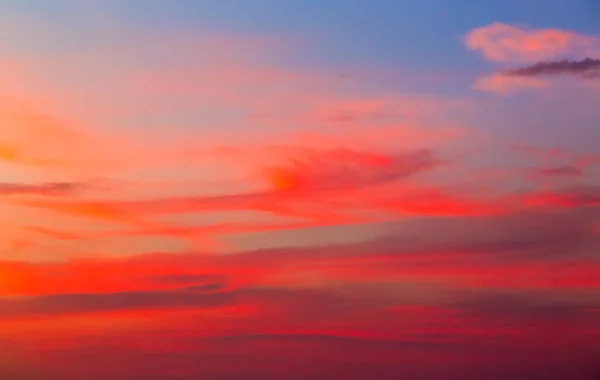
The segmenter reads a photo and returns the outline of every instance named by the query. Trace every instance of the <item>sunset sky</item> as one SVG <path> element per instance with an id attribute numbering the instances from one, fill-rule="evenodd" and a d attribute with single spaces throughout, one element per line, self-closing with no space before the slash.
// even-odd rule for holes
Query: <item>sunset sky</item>
<path id="1" fill-rule="evenodd" d="M 0 380 L 275 379 L 470 379 L 598 379 L 600 366 L 600 1 L 586 0 L 0 0 Z"/>

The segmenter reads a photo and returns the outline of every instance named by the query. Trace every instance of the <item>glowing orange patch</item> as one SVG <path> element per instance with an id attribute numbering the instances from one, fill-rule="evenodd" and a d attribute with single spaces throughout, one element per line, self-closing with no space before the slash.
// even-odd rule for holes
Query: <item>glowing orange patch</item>
<path id="1" fill-rule="evenodd" d="M 18 153 L 16 148 L 8 146 L 0 146 L 0 159 L 8 161 L 15 161 L 18 157 Z"/>
<path id="2" fill-rule="evenodd" d="M 268 182 L 271 186 L 277 190 L 286 191 L 297 189 L 299 186 L 299 182 L 295 175 L 294 175 L 287 170 L 283 168 L 271 168 L 266 171 L 265 176 Z"/>

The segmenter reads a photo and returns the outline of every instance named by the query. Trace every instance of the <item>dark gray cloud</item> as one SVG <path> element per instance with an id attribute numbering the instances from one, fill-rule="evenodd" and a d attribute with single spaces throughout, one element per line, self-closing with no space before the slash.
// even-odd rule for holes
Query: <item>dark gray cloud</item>
<path id="1" fill-rule="evenodd" d="M 506 76 L 521 77 L 552 76 L 563 75 L 576 75 L 588 78 L 595 78 L 600 76 L 600 59 L 590 58 L 586 58 L 578 61 L 574 60 L 563 60 L 557 61 L 539 62 L 531 65 L 518 68 L 509 69 L 501 73 Z"/>

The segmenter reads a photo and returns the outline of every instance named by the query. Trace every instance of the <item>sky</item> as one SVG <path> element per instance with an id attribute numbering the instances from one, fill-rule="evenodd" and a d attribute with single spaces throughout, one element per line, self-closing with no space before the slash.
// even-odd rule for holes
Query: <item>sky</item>
<path id="1" fill-rule="evenodd" d="M 0 5 L 0 379 L 190 379 L 597 379 L 600 374 L 600 131 L 600 3 L 593 0 L 530 0 L 447 1 L 339 0 L 3 0 Z"/>

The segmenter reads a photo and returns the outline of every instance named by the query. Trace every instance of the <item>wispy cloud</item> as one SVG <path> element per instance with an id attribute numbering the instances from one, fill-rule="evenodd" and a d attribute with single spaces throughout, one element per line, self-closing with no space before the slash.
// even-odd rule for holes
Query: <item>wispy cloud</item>
<path id="1" fill-rule="evenodd" d="M 500 74 L 491 74 L 493 75 L 483 77 L 476 80 L 473 87 L 478 90 L 495 93 L 506 95 L 520 90 L 535 89 L 541 89 L 546 88 L 550 85 L 545 81 L 536 78 L 508 76 Z"/>
<path id="2" fill-rule="evenodd" d="M 578 61 L 562 60 L 558 61 L 540 62 L 524 67 L 509 69 L 503 72 L 504 76 L 521 77 L 551 76 L 564 74 L 577 75 L 587 78 L 595 78 L 598 74 L 600 67 L 600 59 L 585 58 L 585 59 Z"/>

